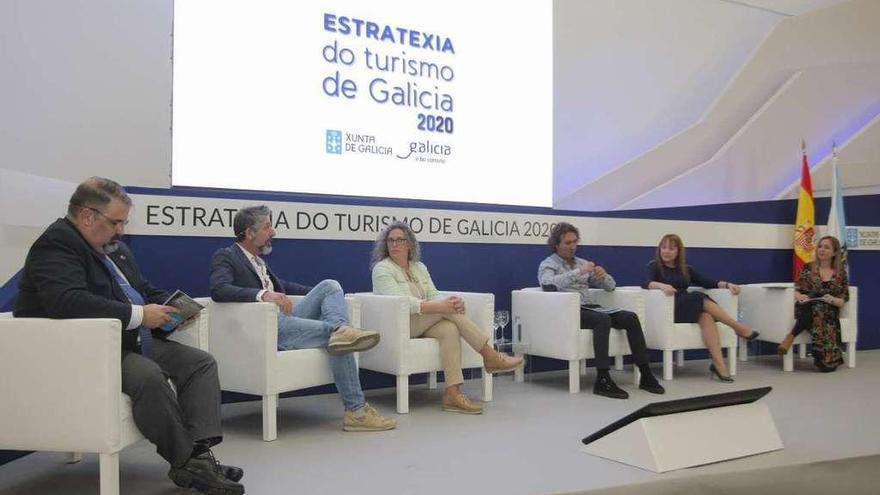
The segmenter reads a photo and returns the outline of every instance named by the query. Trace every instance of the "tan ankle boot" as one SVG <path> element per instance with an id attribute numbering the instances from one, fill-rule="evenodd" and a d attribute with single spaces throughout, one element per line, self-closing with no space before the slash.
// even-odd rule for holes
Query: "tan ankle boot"
<path id="1" fill-rule="evenodd" d="M 780 355 L 786 355 L 793 343 L 795 336 L 790 333 L 789 332 L 783 340 L 779 345 L 776 352 Z"/>

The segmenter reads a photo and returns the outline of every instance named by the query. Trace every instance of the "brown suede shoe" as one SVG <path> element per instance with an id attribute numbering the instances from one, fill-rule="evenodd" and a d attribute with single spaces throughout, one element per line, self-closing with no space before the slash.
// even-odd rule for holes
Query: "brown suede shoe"
<path id="1" fill-rule="evenodd" d="M 379 343 L 380 339 L 379 333 L 374 331 L 366 331 L 345 325 L 340 327 L 330 335 L 330 337 L 327 349 L 330 354 L 341 354 L 353 352 L 362 352 L 370 349 Z"/>
<path id="2" fill-rule="evenodd" d="M 487 372 L 492 373 L 498 373 L 512 371 L 520 368 L 524 363 L 524 359 L 521 357 L 514 357 L 496 351 L 491 359 L 484 359 L 484 367 Z"/>
<path id="3" fill-rule="evenodd" d="M 474 415 L 483 413 L 483 408 L 480 406 L 471 402 L 469 398 L 465 395 L 460 393 L 450 398 L 448 395 L 444 395 L 442 404 L 442 408 L 444 411 L 455 412 L 465 414 L 470 414 Z"/>
<path id="4" fill-rule="evenodd" d="M 779 345 L 776 352 L 780 355 L 786 355 L 793 343 L 795 336 L 790 333 L 789 332 L 783 340 Z"/>
<path id="5" fill-rule="evenodd" d="M 354 432 L 383 431 L 396 428 L 396 421 L 390 418 L 386 418 L 380 415 L 377 410 L 367 403 L 364 407 L 356 411 L 346 411 L 344 415 L 343 426 L 343 431 Z"/>

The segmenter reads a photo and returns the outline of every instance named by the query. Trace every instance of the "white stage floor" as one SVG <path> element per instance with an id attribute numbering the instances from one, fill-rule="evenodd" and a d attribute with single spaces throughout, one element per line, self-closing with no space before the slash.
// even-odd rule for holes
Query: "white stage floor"
<path id="1" fill-rule="evenodd" d="M 243 466 L 248 494 L 539 494 L 572 492 L 731 473 L 763 475 L 757 470 L 880 454 L 880 351 L 861 351 L 856 368 L 829 374 L 814 373 L 809 360 L 796 361 L 796 372 L 783 374 L 778 356 L 764 356 L 740 364 L 735 384 L 727 385 L 710 380 L 707 361 L 687 361 L 683 368 L 676 367 L 674 381 L 663 382 L 668 394 L 656 397 L 633 386 L 631 369 L 613 374 L 617 382 L 632 394 L 630 400 L 615 400 L 595 396 L 590 393 L 595 370 L 588 368 L 579 394 L 569 394 L 567 372 L 549 372 L 531 375 L 524 384 L 514 383 L 511 375 L 496 378 L 495 401 L 486 405 L 486 415 L 471 416 L 442 412 L 439 406 L 442 391 L 413 386 L 409 415 L 394 415 L 399 422 L 398 430 L 378 433 L 345 433 L 341 431 L 341 404 L 335 395 L 282 399 L 278 415 L 278 441 L 262 443 L 260 403 L 256 402 L 223 405 L 226 441 L 214 450 L 223 462 Z M 650 402 L 723 392 L 768 385 L 774 390 L 762 400 L 768 404 L 786 448 L 780 451 L 660 475 L 579 452 L 580 438 Z M 61 454 L 38 452 L 0 467 L 0 495 L 62 494 L 98 494 L 97 456 L 88 454 L 80 464 L 66 465 Z M 137 495 L 185 493 L 166 478 L 167 466 L 144 441 L 121 454 L 121 493 Z M 393 388 L 368 392 L 368 400 L 383 412 L 393 414 L 395 395 Z M 880 456 L 869 463 L 868 481 L 880 492 Z M 471 396 L 478 397 L 480 381 L 468 381 L 464 387 Z M 645 493 L 644 487 L 632 487 L 634 493 Z"/>

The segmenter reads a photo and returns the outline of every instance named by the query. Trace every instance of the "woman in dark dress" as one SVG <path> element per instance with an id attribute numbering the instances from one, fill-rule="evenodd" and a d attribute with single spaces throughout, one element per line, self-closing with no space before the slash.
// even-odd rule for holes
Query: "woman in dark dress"
<path id="1" fill-rule="evenodd" d="M 841 335 L 839 311 L 849 299 L 848 281 L 847 274 L 841 259 L 840 242 L 834 236 L 824 236 L 818 242 L 815 261 L 804 266 L 795 287 L 795 324 L 790 334 L 783 340 L 778 349 L 779 354 L 787 353 L 795 338 L 801 331 L 808 329 L 812 337 L 814 364 L 822 372 L 833 372 L 843 361 L 840 347 Z"/>
<path id="2" fill-rule="evenodd" d="M 734 382 L 729 374 L 723 358 L 716 321 L 723 323 L 733 329 L 738 335 L 752 341 L 760 334 L 727 314 L 722 307 L 703 292 L 688 292 L 687 288 L 692 285 L 708 288 L 727 288 L 733 294 L 739 294 L 739 286 L 733 283 L 707 278 L 686 264 L 685 248 L 680 237 L 675 234 L 668 234 L 663 236 L 658 246 L 655 258 L 646 266 L 646 275 L 642 287 L 648 289 L 658 289 L 669 295 L 675 295 L 674 318 L 675 323 L 698 323 L 701 329 L 702 338 L 710 354 L 713 363 L 710 367 L 710 372 L 721 381 L 727 383 Z"/>

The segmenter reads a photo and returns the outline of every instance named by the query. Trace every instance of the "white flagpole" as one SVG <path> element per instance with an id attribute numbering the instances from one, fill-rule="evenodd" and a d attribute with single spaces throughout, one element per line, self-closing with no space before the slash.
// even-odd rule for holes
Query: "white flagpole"
<path id="1" fill-rule="evenodd" d="M 832 188 L 831 205 L 828 218 L 826 230 L 827 234 L 837 237 L 844 249 L 846 245 L 846 232 L 845 215 L 843 201 L 843 197 L 839 175 L 838 158 L 836 143 L 834 143 L 832 149 Z"/>

